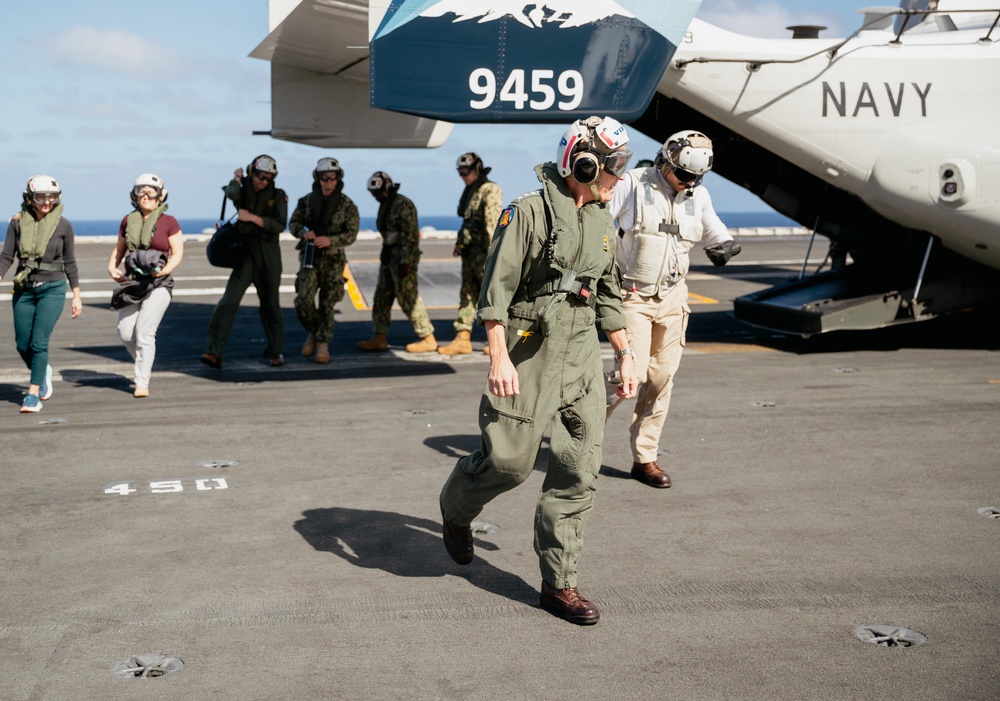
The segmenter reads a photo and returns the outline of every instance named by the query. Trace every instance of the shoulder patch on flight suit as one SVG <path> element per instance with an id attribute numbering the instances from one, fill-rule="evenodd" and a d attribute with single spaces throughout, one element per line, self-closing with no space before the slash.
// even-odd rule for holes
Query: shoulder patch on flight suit
<path id="1" fill-rule="evenodd" d="M 499 219 L 498 224 L 499 228 L 505 228 L 509 225 L 513 218 L 514 212 L 514 206 L 509 206 L 503 210 Z"/>

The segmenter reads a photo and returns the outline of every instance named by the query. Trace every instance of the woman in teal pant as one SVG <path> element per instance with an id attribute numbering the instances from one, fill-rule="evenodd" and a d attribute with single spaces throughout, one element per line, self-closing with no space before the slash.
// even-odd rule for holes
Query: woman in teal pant
<path id="1" fill-rule="evenodd" d="M 62 218 L 61 191 L 55 180 L 48 175 L 37 175 L 29 180 L 24 192 L 21 212 L 10 220 L 0 258 L 0 281 L 16 257 L 18 264 L 14 279 L 13 309 L 16 347 L 31 373 L 29 388 L 20 409 L 23 414 L 41 411 L 41 401 L 49 399 L 53 392 L 52 369 L 48 361 L 49 338 L 64 306 L 67 278 L 73 293 L 71 306 L 73 319 L 83 311 L 74 248 L 74 232 L 69 221 Z"/>

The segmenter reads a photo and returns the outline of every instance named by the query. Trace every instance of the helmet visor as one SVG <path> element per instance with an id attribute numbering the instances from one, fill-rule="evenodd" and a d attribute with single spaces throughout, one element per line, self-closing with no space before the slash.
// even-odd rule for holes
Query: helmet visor
<path id="1" fill-rule="evenodd" d="M 633 155 L 632 151 L 625 149 L 620 149 L 604 156 L 603 167 L 610 173 L 619 178 L 623 177 L 628 168 L 628 165 Z"/>
<path id="2" fill-rule="evenodd" d="M 681 168 L 675 168 L 673 172 L 676 178 L 682 183 L 692 183 L 699 179 L 701 176 Z"/>

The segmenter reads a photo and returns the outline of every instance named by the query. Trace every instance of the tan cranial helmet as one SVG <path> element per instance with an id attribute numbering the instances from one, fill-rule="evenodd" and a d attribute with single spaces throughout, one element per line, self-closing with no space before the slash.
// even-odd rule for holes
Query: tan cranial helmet
<path id="1" fill-rule="evenodd" d="M 714 161 L 714 153 L 711 140 L 701 132 L 690 130 L 684 130 L 670 136 L 658 152 L 655 164 L 665 172 L 674 172 L 681 182 L 696 182 L 712 169 Z"/>

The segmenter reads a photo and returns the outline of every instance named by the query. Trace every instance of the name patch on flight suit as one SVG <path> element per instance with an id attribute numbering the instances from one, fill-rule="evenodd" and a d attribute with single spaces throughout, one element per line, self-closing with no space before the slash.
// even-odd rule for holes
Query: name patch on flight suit
<path id="1" fill-rule="evenodd" d="M 505 228 L 509 225 L 513 218 L 514 210 L 514 206 L 509 206 L 502 211 L 498 223 L 498 227 Z"/>

